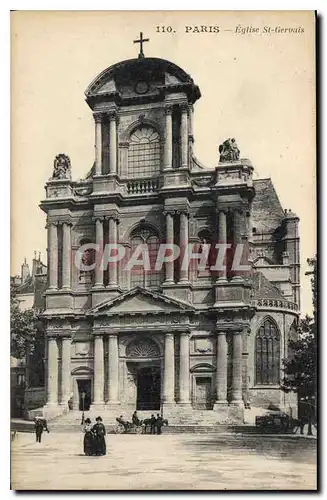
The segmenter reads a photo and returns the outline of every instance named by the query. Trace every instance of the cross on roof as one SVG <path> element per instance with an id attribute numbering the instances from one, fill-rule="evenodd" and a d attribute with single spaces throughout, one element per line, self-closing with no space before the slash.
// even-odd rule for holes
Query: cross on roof
<path id="1" fill-rule="evenodd" d="M 140 52 L 138 56 L 138 58 L 144 58 L 143 45 L 144 42 L 149 42 L 150 39 L 148 38 L 144 39 L 143 37 L 143 33 L 141 32 L 140 32 L 140 39 L 132 41 L 134 42 L 132 43 L 139 43 L 140 45 Z"/>

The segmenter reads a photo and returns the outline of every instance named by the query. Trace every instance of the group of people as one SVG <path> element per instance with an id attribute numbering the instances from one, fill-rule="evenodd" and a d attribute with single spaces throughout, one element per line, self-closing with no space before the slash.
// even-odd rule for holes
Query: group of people
<path id="1" fill-rule="evenodd" d="M 102 423 L 102 419 L 100 416 L 96 418 L 96 422 L 93 426 L 89 417 L 86 419 L 83 431 L 84 431 L 84 451 L 85 455 L 90 456 L 101 456 L 106 455 L 106 443 L 105 439 L 106 431 L 104 424 Z"/>
<path id="2" fill-rule="evenodd" d="M 156 418 L 152 413 L 150 419 L 145 419 L 143 422 L 138 418 L 137 411 L 135 411 L 132 417 L 132 421 L 133 425 L 137 426 L 142 424 L 142 422 L 145 426 L 145 433 L 146 431 L 146 427 L 149 426 L 150 428 L 150 434 L 158 434 L 156 435 L 162 434 L 162 428 L 164 424 L 164 420 L 160 414 L 159 415 L 158 413 Z"/>

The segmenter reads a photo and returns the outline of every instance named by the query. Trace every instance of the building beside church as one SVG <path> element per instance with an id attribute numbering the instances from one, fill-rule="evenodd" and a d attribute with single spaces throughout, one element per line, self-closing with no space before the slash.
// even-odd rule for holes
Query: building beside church
<path id="1" fill-rule="evenodd" d="M 81 409 L 83 396 L 86 410 L 106 413 L 108 422 L 118 414 L 130 415 L 132 411 L 161 411 L 173 422 L 195 422 L 200 418 L 209 423 L 242 422 L 247 408 L 262 408 L 272 404 L 296 414 L 296 399 L 281 392 L 282 359 L 288 355 L 288 340 L 296 334 L 300 303 L 298 216 L 283 209 L 270 179 L 252 180 L 253 168 L 249 159 L 241 158 L 234 139 L 221 143 L 219 160 L 215 166 L 204 167 L 193 153 L 194 136 L 193 131 L 195 104 L 201 96 L 199 88 L 188 74 L 173 63 L 162 59 L 144 57 L 142 50 L 138 58 L 119 62 L 101 72 L 86 89 L 86 101 L 94 117 L 95 139 L 95 163 L 84 180 L 73 182 L 69 157 L 62 153 L 55 158 L 53 176 L 46 182 L 46 197 L 40 204 L 47 217 L 48 245 L 48 286 L 45 293 L 46 307 L 43 315 L 46 331 L 46 386 L 47 400 L 44 411 L 48 417 L 63 413 L 71 400 L 75 410 Z M 84 262 L 96 265 L 92 271 L 80 270 L 76 265 L 76 254 L 81 245 L 96 243 L 101 253 L 107 243 L 121 245 L 125 251 L 125 257 L 117 263 L 111 262 L 106 270 L 99 265 L 98 253 L 85 253 Z M 187 270 L 182 268 L 178 259 L 157 270 L 154 266 L 160 243 L 179 245 L 184 256 L 191 243 L 198 256 L 192 259 Z M 147 244 L 152 270 L 137 266 L 129 271 L 126 261 L 140 244 Z M 224 270 L 211 271 L 215 243 L 230 243 Z M 250 262 L 250 270 L 233 268 L 231 255 L 241 243 L 243 263 Z M 210 246 L 207 265 L 200 269 L 198 264 L 206 244 Z"/>
<path id="2" fill-rule="evenodd" d="M 38 322 L 41 331 L 37 330 L 33 352 L 21 358 L 11 356 L 10 363 L 11 393 L 11 417 L 23 417 L 29 409 L 37 408 L 45 402 L 44 379 L 44 335 L 42 329 L 42 322 Z M 21 275 L 11 276 L 11 288 L 15 295 L 18 301 L 20 310 L 25 311 L 33 308 L 36 313 L 42 313 L 45 308 L 45 299 L 43 295 L 47 285 L 47 268 L 41 259 L 41 253 L 34 252 L 31 269 L 25 258 L 21 268 Z"/>

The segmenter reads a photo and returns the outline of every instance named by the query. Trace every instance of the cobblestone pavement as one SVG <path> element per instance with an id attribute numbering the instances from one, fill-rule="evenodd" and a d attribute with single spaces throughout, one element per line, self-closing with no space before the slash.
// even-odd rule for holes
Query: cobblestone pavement
<path id="1" fill-rule="evenodd" d="M 35 435 L 20 433 L 12 445 L 12 488 L 18 490 L 38 489 L 45 490 L 64 490 L 68 489 L 89 490 L 190 490 L 194 489 L 209 490 L 316 489 L 316 439 L 303 437 L 234 435 L 219 434 L 167 435 L 156 436 L 146 435 L 107 435 L 107 455 L 103 457 L 87 457 L 83 455 L 82 446 L 83 436 L 77 433 L 69 434 L 52 433 L 43 435 L 41 444 L 35 442 Z"/>

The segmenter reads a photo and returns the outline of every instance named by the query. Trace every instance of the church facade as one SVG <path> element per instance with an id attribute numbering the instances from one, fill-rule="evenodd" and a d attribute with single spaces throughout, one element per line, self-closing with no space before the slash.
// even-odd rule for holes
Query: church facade
<path id="1" fill-rule="evenodd" d="M 296 400 L 281 391 L 282 359 L 288 355 L 288 340 L 295 336 L 300 304 L 298 216 L 282 208 L 270 179 L 252 179 L 253 169 L 250 160 L 241 158 L 235 140 L 227 140 L 220 147 L 220 157 L 215 166 L 204 167 L 193 153 L 194 136 L 193 132 L 194 106 L 201 95 L 199 88 L 188 74 L 173 63 L 162 59 L 144 57 L 142 51 L 140 57 L 115 64 L 98 75 L 86 89 L 86 101 L 93 113 L 95 133 L 95 162 L 84 180 L 72 181 L 70 159 L 62 153 L 56 157 L 52 176 L 46 184 L 46 197 L 40 204 L 47 217 L 48 245 L 48 284 L 43 318 L 46 332 L 46 388 L 47 400 L 44 411 L 49 417 L 66 412 L 69 400 L 73 408 L 107 412 L 108 418 L 133 411 L 160 411 L 174 422 L 195 422 L 198 416 L 210 423 L 243 422 L 245 412 L 250 408 L 263 408 L 272 404 L 296 414 Z M 182 254 L 193 253 L 189 266 L 180 266 L 181 259 L 168 260 L 161 269 L 154 265 L 162 243 L 177 246 Z M 99 262 L 108 243 L 124 249 L 124 257 L 103 268 Z M 126 264 L 140 244 L 147 247 L 151 269 L 136 264 L 131 270 Z M 216 243 L 229 245 L 223 266 L 215 271 Z M 86 250 L 81 260 L 92 270 L 80 269 L 75 260 L 80 248 L 86 248 L 95 244 L 96 251 Z M 237 247 L 242 248 L 241 261 L 246 266 L 232 266 Z M 198 264 L 206 251 L 204 266 Z"/>

